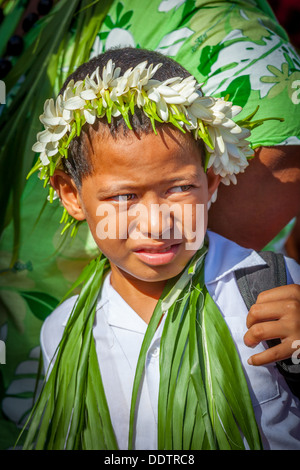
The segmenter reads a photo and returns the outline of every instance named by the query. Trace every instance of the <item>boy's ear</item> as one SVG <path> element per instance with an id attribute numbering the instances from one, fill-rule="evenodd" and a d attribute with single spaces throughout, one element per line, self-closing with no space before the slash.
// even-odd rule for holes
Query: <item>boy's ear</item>
<path id="1" fill-rule="evenodd" d="M 219 185 L 221 181 L 221 177 L 220 175 L 216 175 L 211 166 L 211 168 L 208 169 L 206 175 L 207 173 L 208 188 L 208 192 L 209 200 L 210 200 L 214 192 L 215 192 Z"/>
<path id="2" fill-rule="evenodd" d="M 53 175 L 50 179 L 50 183 L 57 193 L 62 202 L 63 205 L 69 214 L 74 218 L 78 220 L 85 220 L 85 215 L 83 211 L 81 201 L 79 196 L 79 192 L 72 178 L 62 170 L 56 170 Z"/>

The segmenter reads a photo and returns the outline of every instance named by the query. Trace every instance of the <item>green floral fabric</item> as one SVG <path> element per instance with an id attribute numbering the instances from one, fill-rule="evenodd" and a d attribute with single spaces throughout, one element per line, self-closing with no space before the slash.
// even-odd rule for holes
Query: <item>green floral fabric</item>
<path id="1" fill-rule="evenodd" d="M 274 117 L 284 118 L 284 122 L 269 121 L 254 130 L 251 139 L 253 146 L 287 144 L 300 144 L 300 131 L 298 123 L 300 96 L 300 59 L 288 40 L 287 35 L 276 21 L 267 3 L 263 0 L 234 1 L 176 0 L 114 0 L 91 50 L 92 57 L 111 47 L 130 45 L 135 47 L 153 49 L 172 57 L 189 70 L 203 85 L 204 92 L 218 97 L 228 95 L 230 100 L 244 107 L 243 116 L 249 114 L 259 105 L 257 118 Z M 62 208 L 57 200 L 43 209 L 47 192 L 36 177 L 32 177 L 26 185 L 21 204 L 21 239 L 19 261 L 10 268 L 10 253 L 12 248 L 13 226 L 8 226 L 0 242 L 0 337 L 6 349 L 6 364 L 1 364 L 0 448 L 4 449 L 13 445 L 18 434 L 20 426 L 24 423 L 33 403 L 39 359 L 39 333 L 43 321 L 55 307 L 87 262 L 99 253 L 85 225 L 81 226 L 75 239 L 61 238 L 59 222 Z M 61 66 L 64 74 L 68 76 L 68 61 L 73 47 L 71 30 L 68 51 Z M 42 112 L 43 104 L 37 100 L 37 105 Z"/>
<path id="2" fill-rule="evenodd" d="M 207 1 L 157 0 L 150 2 L 141 2 L 137 0 L 121 1 L 114 3 L 102 26 L 92 51 L 92 56 L 112 47 L 127 44 L 134 47 L 149 48 L 172 57 L 189 70 L 203 85 L 204 93 L 216 96 L 229 96 L 230 100 L 244 107 L 243 117 L 260 105 L 258 118 L 267 116 L 282 117 L 286 120 L 283 125 L 271 121 L 254 130 L 251 139 L 254 146 L 281 144 L 285 141 L 299 143 L 299 127 L 298 123 L 300 95 L 300 60 L 293 47 L 288 44 L 286 34 L 271 17 L 265 2 L 247 1 Z M 264 11 L 258 9 L 264 4 Z"/>

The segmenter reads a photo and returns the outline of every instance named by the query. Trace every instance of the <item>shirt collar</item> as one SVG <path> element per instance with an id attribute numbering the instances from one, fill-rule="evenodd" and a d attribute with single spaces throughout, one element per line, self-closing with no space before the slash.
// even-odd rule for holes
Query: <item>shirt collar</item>
<path id="1" fill-rule="evenodd" d="M 206 231 L 209 239 L 209 247 L 205 262 L 205 283 L 207 284 L 215 282 L 219 280 L 228 274 L 236 271 L 242 268 L 246 268 L 254 266 L 263 265 L 267 264 L 259 255 L 255 250 L 242 247 L 231 241 L 211 231 Z"/>
<path id="2" fill-rule="evenodd" d="M 109 325 L 120 328 L 137 332 L 138 333 L 145 334 L 147 328 L 147 324 L 142 319 L 126 302 L 118 293 L 112 286 L 110 281 L 111 273 L 109 273 L 105 279 L 103 285 L 100 302 L 98 304 L 98 309 L 102 306 L 107 303 L 109 307 L 105 309 L 105 314 Z"/>

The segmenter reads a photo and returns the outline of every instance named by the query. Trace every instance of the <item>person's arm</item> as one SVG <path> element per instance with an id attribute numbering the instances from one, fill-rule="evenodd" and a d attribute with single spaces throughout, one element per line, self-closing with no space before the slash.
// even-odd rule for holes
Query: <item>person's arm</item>
<path id="1" fill-rule="evenodd" d="M 300 146 L 295 145 L 291 146 L 265 147 L 256 150 L 255 155 L 245 173 L 238 175 L 238 184 L 229 186 L 219 185 L 217 202 L 213 203 L 209 212 L 209 228 L 227 238 L 234 241 L 243 246 L 260 250 L 277 235 L 282 228 L 292 219 L 300 214 Z"/>
<path id="2" fill-rule="evenodd" d="M 285 244 L 285 249 L 287 253 L 288 256 L 294 259 L 300 264 L 300 217 L 298 217 L 292 230 Z"/>

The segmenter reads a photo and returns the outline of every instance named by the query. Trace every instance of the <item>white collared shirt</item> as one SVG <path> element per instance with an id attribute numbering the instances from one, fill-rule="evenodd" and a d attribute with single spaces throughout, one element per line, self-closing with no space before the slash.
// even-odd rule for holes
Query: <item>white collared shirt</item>
<path id="1" fill-rule="evenodd" d="M 257 422 L 261 432 L 264 449 L 300 449 L 300 403 L 289 391 L 284 379 L 278 372 L 274 364 L 265 366 L 256 367 L 248 365 L 247 360 L 250 356 L 266 349 L 262 343 L 253 349 L 249 349 L 242 340 L 247 330 L 246 323 L 247 309 L 239 292 L 234 273 L 237 269 L 251 266 L 264 265 L 264 261 L 255 251 L 243 248 L 228 240 L 212 232 L 208 232 L 209 240 L 209 249 L 205 262 L 205 280 L 207 289 L 223 315 L 230 330 L 240 356 L 247 380 Z M 94 327 L 94 335 L 98 359 L 111 417 L 117 440 L 120 449 L 126 449 L 128 444 L 129 417 L 132 388 L 139 353 L 147 325 L 113 288 L 110 283 L 110 274 L 104 281 L 101 298 L 98 303 Z M 157 411 L 159 380 L 159 356 L 160 340 L 164 322 L 162 321 L 153 338 L 147 354 L 141 390 L 137 405 L 135 449 L 157 449 Z M 41 331 L 41 345 L 46 369 L 61 338 L 65 324 L 77 297 L 72 297 L 62 304 L 46 320 Z M 295 261 L 285 258 L 289 283 L 300 283 L 300 268 Z"/>

